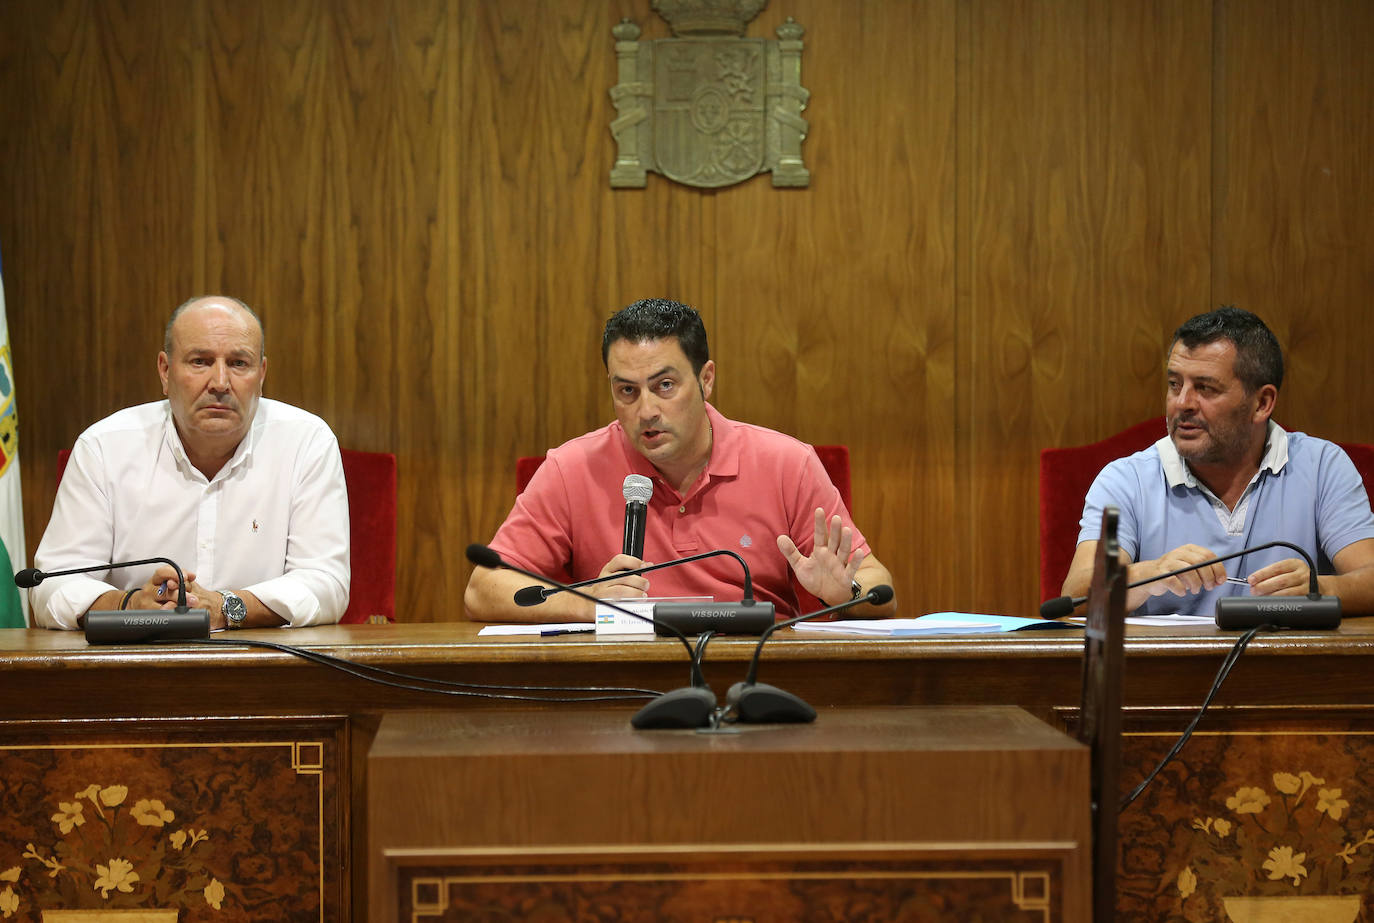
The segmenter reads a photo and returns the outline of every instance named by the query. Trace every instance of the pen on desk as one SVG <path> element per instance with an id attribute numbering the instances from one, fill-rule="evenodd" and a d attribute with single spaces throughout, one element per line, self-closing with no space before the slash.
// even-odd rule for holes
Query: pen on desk
<path id="1" fill-rule="evenodd" d="M 567 629 L 565 628 L 541 630 L 540 635 L 544 637 L 572 634 L 591 633 L 595 631 L 594 627 L 587 628 Z"/>

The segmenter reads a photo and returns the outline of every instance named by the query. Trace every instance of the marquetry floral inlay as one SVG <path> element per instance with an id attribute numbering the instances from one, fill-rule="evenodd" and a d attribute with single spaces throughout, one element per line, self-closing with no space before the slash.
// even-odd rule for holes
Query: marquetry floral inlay
<path id="1" fill-rule="evenodd" d="M 226 896 L 224 885 L 206 870 L 203 858 L 210 833 L 192 824 L 178 824 L 176 812 L 159 798 L 138 798 L 130 802 L 128 786 L 91 784 L 67 801 L 58 800 L 50 817 L 53 835 L 45 841 L 26 843 L 22 856 L 28 864 L 0 870 L 0 918 L 7 919 L 24 910 L 34 889 L 26 887 L 26 879 L 47 876 L 46 891 L 57 890 L 66 907 L 108 908 L 148 906 L 171 907 L 206 906 L 220 911 Z"/>
<path id="2" fill-rule="evenodd" d="M 1342 787 L 1328 786 L 1326 780 L 1306 771 L 1273 773 L 1271 787 L 1240 785 L 1217 792 L 1212 803 L 1226 808 L 1215 816 L 1195 816 L 1192 820 L 1193 841 L 1184 866 L 1173 873 L 1170 883 L 1186 902 L 1204 884 L 1219 894 L 1335 894 L 1361 890 L 1369 879 L 1374 848 L 1374 829 L 1347 830 L 1341 820 L 1348 817 L 1350 803 Z"/>

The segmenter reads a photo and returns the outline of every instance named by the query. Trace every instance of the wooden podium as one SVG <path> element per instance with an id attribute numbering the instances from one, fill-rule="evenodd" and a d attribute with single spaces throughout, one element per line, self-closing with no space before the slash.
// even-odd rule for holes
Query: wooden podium
<path id="1" fill-rule="evenodd" d="M 1087 920 L 1090 894 L 1089 750 L 1016 707 L 896 707 L 824 710 L 813 725 L 746 727 L 735 733 L 632 730 L 625 715 L 611 710 L 412 712 L 385 715 L 368 756 L 369 920 L 380 923 L 473 919 L 802 920 L 823 905 L 825 919 Z"/>

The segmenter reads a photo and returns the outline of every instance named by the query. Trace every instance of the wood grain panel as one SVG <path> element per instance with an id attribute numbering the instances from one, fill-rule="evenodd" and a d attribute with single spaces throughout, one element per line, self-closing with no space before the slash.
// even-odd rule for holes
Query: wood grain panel
<path id="1" fill-rule="evenodd" d="M 748 32 L 766 38 L 787 15 L 804 25 L 810 189 L 774 189 L 766 176 L 727 190 L 695 191 L 652 175 L 645 190 L 610 190 L 614 23 L 628 15 L 653 39 L 669 34 L 646 0 L 528 0 L 457 4 L 434 0 L 15 0 L 0 7 L 0 240 L 19 393 L 29 553 L 39 541 L 51 507 L 53 458 L 87 425 L 116 408 L 160 396 L 152 367 L 165 314 L 192 293 L 226 290 L 259 307 L 269 331 L 268 393 L 325 415 L 346 445 L 399 455 L 399 610 L 453 618 L 467 575 L 460 548 L 493 532 L 511 505 L 514 456 L 536 453 L 610 419 L 598 344 L 605 317 L 633 299 L 666 294 L 702 308 L 720 364 L 719 406 L 733 416 L 852 448 L 857 519 L 892 572 L 908 612 L 952 608 L 1024 612 L 1036 597 L 1035 455 L 1041 446 L 1094 440 L 1159 411 L 1162 341 L 1186 315 L 1233 300 L 1269 316 L 1291 354 L 1282 417 L 1295 426 L 1350 441 L 1372 442 L 1369 295 L 1374 286 L 1371 169 L 1374 10 L 1360 0 L 1265 0 L 1249 3 L 933 0 L 929 2 L 773 0 Z"/>
<path id="2" fill-rule="evenodd" d="M 1371 308 L 1374 300 L 1374 172 L 1369 151 L 1374 147 L 1374 65 L 1368 52 L 1374 37 L 1374 7 L 1359 0 L 1340 0 L 1311 4 L 1268 0 L 1256 4 L 1222 3 L 1218 68 L 1225 102 L 1215 124 L 1226 142 L 1226 172 L 1218 181 L 1216 223 L 1219 230 L 1215 298 L 1249 307 L 1269 319 L 1286 351 L 1287 373 L 1278 415 L 1291 427 L 1346 441 L 1369 442 L 1374 435 L 1374 420 L 1368 411 L 1374 388 L 1367 366 L 1374 342 Z"/>
<path id="3" fill-rule="evenodd" d="M 854 515 L 875 553 L 894 573 L 902 606 L 940 608 L 954 592 L 954 574 L 943 566 L 919 577 L 913 562 L 938 558 L 957 505 L 947 476 L 954 466 L 954 250 L 954 9 L 952 4 L 800 3 L 765 10 L 754 31 L 767 37 L 789 15 L 806 28 L 802 81 L 813 93 L 804 115 L 811 125 L 803 151 L 814 178 L 809 190 L 776 190 L 766 175 L 715 196 L 714 350 L 720 369 L 719 407 L 735 417 L 791 433 L 811 443 L 847 443 L 853 466 Z M 892 106 L 889 87 L 907 88 L 901 106 Z"/>
<path id="4" fill-rule="evenodd" d="M 961 105 L 961 148 L 972 160 L 961 183 L 959 328 L 960 382 L 960 494 L 972 497 L 971 528 L 959 536 L 969 566 L 958 585 L 969 589 L 960 604 L 1020 612 L 1037 592 L 1020 570 L 1009 576 L 1006 554 L 1018 560 L 1036 556 L 1036 455 L 1043 446 L 1089 442 L 1157 412 L 1162 400 L 1162 357 L 1170 332 L 1185 316 L 1207 308 L 1209 16 L 1194 5 L 1060 3 L 1047 7 L 1012 4 L 976 4 L 967 13 L 968 106 Z"/>
<path id="5" fill-rule="evenodd" d="M 520 917 L 539 904 L 584 917 L 604 903 L 628 908 L 615 920 L 798 919 L 777 909 L 821 900 L 833 919 L 888 919 L 897 905 L 909 913 L 930 896 L 910 893 L 914 878 L 1000 879 L 997 897 L 954 879 L 945 882 L 946 918 L 1084 920 L 1088 861 L 1087 751 L 1082 745 L 1015 708 L 828 709 L 815 725 L 746 729 L 736 735 L 625 732 L 621 717 L 605 711 L 390 714 L 384 717 L 368 757 L 369 888 L 373 920 L 411 919 L 412 913 L 394 914 L 427 885 L 444 891 L 425 901 L 441 919 L 461 919 L 483 902 Z M 1020 910 L 1042 912 L 1024 916 L 1008 905 L 1017 871 L 1054 882 Z M 768 780 L 766 796 L 738 799 L 729 810 L 717 810 L 723 780 Z M 569 779 L 595 779 L 608 789 L 608 798 L 568 798 Z M 853 880 L 891 879 L 899 894 L 865 895 Z M 1046 794 L 1038 799 L 1006 799 L 1019 785 Z M 733 868 L 712 867 L 733 853 Z M 835 779 L 855 780 L 837 791 Z"/>
<path id="6" fill-rule="evenodd" d="M 1172 332 L 1185 317 L 1209 309 L 1210 253 L 1210 10 L 1193 2 L 1121 3 L 1092 9 L 1092 73 L 1089 77 L 1089 180 L 1093 289 L 1089 302 L 1056 308 L 1058 369 L 1047 369 L 1037 388 L 1037 443 L 1065 446 L 1092 441 L 1162 412 L 1164 396 L 1163 361 Z M 1088 413 L 1065 412 L 1081 405 Z"/>
<path id="7" fill-rule="evenodd" d="M 391 913 L 372 917 L 379 923 L 394 920 L 458 921 L 499 913 L 513 919 L 529 917 L 531 908 L 557 919 L 595 918 L 610 923 L 684 923 L 701 920 L 745 921 L 768 923 L 807 919 L 820 907 L 829 919 L 997 920 L 1001 923 L 1043 923 L 1076 918 L 1062 909 L 1065 881 L 1073 890 L 1082 880 L 1059 875 L 1063 863 L 1023 857 L 935 862 L 920 854 L 914 861 L 879 861 L 866 849 L 863 861 L 802 862 L 760 861 L 729 854 L 714 862 L 699 861 L 695 848 L 686 862 L 682 854 L 668 856 L 665 861 L 593 865 L 585 860 L 568 872 L 565 857 L 531 858 L 522 853 L 519 864 L 489 865 L 464 858 L 444 864 L 405 865 L 397 868 L 395 898 L 384 906 Z"/>
<path id="8" fill-rule="evenodd" d="M 1003 589 L 980 603 L 1009 608 L 1029 596 L 1006 572 L 1005 558 L 1033 555 L 1035 502 L 1033 469 L 1038 388 L 1059 349 L 1060 318 L 1091 303 L 1094 246 L 1091 189 L 1090 80 L 1095 79 L 1093 41 L 1099 38 L 1087 4 L 1060 3 L 1045 7 L 1010 2 L 977 4 L 967 11 L 962 25 L 967 31 L 967 112 L 962 98 L 960 150 L 970 157 L 960 177 L 960 258 L 963 266 L 958 321 L 959 466 L 955 480 L 971 527 L 958 536 L 959 605 L 968 605 L 973 584 Z"/>

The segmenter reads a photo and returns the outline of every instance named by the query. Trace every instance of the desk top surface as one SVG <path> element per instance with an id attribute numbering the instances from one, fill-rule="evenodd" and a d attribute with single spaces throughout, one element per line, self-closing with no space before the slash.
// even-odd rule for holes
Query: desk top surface
<path id="1" fill-rule="evenodd" d="M 261 629 L 213 635 L 212 643 L 172 642 L 153 645 L 91 646 L 80 632 L 21 629 L 0 629 L 0 670 L 51 666 L 112 665 L 127 659 L 171 665 L 203 664 L 231 657 L 276 663 L 290 654 L 233 643 L 254 641 L 294 646 L 371 664 L 475 663 L 549 661 L 569 663 L 630 660 L 648 663 L 679 663 L 686 657 L 679 641 L 671 638 L 633 641 L 603 641 L 588 633 L 559 636 L 478 636 L 481 624 L 466 622 L 339 625 L 297 629 Z M 892 638 L 851 635 L 803 636 L 785 628 L 768 640 L 765 657 L 770 660 L 872 661 L 973 658 L 1009 655 L 1021 658 L 1079 658 L 1083 648 L 1082 629 Z M 1249 647 L 1250 656 L 1299 653 L 1360 656 L 1374 653 L 1374 619 L 1350 619 L 1333 631 L 1286 631 L 1258 634 Z M 1242 634 L 1205 625 L 1182 625 L 1175 627 L 1129 626 L 1126 639 L 1127 658 L 1210 656 L 1228 652 Z M 748 661 L 758 643 L 756 638 L 720 636 L 710 642 L 707 659 L 718 662 Z"/>
<path id="2" fill-rule="evenodd" d="M 625 687 L 663 691 L 687 684 L 687 655 L 677 640 L 598 641 L 591 635 L 478 638 L 478 624 L 457 622 L 256 630 L 214 636 L 217 643 L 90 647 L 81 633 L 18 629 L 0 630 L 0 719 L 163 714 L 172 708 L 204 714 L 331 714 L 442 707 L 491 707 L 504 697 L 528 701 L 529 687 Z M 783 630 L 770 640 L 761 660 L 759 679 L 799 695 L 813 705 L 1020 705 L 1038 715 L 1077 704 L 1081 695 L 1083 631 L 1064 630 L 915 638 L 810 637 Z M 1228 679 L 1216 703 L 1315 705 L 1374 703 L 1369 656 L 1374 655 L 1374 619 L 1353 619 L 1331 632 L 1280 632 L 1258 635 Z M 1124 678 L 1126 704 L 1196 707 L 1240 634 L 1194 625 L 1128 629 Z M 703 662 L 705 678 L 720 696 L 743 676 L 757 639 L 720 637 L 710 643 Z M 349 669 L 380 668 L 456 687 L 440 695 L 413 682 L 389 685 L 365 682 Z M 347 661 L 331 670 L 285 651 L 245 646 L 245 640 L 288 645 Z"/>

